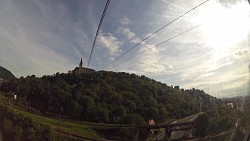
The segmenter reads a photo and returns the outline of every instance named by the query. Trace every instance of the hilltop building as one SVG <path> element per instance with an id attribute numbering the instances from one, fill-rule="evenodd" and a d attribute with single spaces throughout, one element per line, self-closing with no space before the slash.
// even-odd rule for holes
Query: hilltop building
<path id="1" fill-rule="evenodd" d="M 234 104 L 232 103 L 227 103 L 228 106 L 232 108 L 234 108 Z"/>
<path id="2" fill-rule="evenodd" d="M 0 78 L 0 86 L 4 81 L 4 79 Z"/>
<path id="3" fill-rule="evenodd" d="M 10 100 L 17 100 L 17 94 L 16 94 L 12 91 L 8 91 L 10 92 L 6 93 L 6 96 L 9 103 L 12 101 Z"/>
<path id="4" fill-rule="evenodd" d="M 94 69 L 88 68 L 83 67 L 82 57 L 81 60 L 79 64 L 79 67 L 76 67 L 72 72 L 72 73 L 77 75 L 86 74 L 92 74 L 96 71 Z"/>

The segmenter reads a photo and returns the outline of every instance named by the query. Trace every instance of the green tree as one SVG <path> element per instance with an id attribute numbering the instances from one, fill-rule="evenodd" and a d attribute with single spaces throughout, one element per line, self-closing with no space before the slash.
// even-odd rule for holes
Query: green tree
<path id="1" fill-rule="evenodd" d="M 199 116 L 196 120 L 196 122 L 197 122 L 195 135 L 201 137 L 205 137 L 207 133 L 208 125 L 209 118 L 207 114 L 203 114 Z"/>

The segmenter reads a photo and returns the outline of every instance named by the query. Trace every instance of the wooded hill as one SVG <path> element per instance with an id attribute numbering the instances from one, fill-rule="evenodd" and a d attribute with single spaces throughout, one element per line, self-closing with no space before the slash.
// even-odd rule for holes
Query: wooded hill
<path id="1" fill-rule="evenodd" d="M 237 115 L 235 110 L 230 108 L 220 100 L 217 99 L 205 93 L 204 91 L 196 89 L 185 90 L 179 88 L 179 86 L 172 87 L 165 84 L 143 76 L 121 72 L 118 73 L 114 72 L 99 71 L 91 75 L 85 75 L 77 76 L 73 74 L 64 74 L 57 73 L 51 76 L 44 76 L 39 78 L 34 75 L 20 78 L 21 79 L 13 79 L 2 84 L 0 90 L 5 92 L 14 91 L 18 94 L 17 104 L 22 107 L 27 108 L 45 115 L 54 116 L 63 116 L 72 119 L 88 121 L 94 122 L 111 123 L 136 124 L 146 124 L 148 119 L 154 119 L 158 122 L 163 122 L 169 119 L 184 117 L 196 113 L 200 111 L 200 103 L 202 103 L 201 110 L 207 113 L 212 121 L 210 121 L 213 126 L 210 127 L 212 132 L 222 131 L 228 129 L 234 125 L 234 121 Z M 214 127 L 218 127 L 220 128 L 212 129 Z"/>
<path id="2" fill-rule="evenodd" d="M 15 78 L 15 76 L 8 70 L 0 66 L 0 78 L 5 79 L 6 80 Z"/>

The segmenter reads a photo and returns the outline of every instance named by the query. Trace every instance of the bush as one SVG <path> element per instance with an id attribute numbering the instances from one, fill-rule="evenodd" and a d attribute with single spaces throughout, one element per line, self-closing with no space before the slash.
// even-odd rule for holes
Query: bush
<path id="1" fill-rule="evenodd" d="M 33 140 L 40 141 L 45 141 L 43 140 L 49 141 L 53 141 L 57 138 L 58 138 L 56 134 L 53 129 L 49 126 L 47 125 L 43 125 L 33 121 L 30 117 L 26 117 L 22 115 L 14 113 L 13 111 L 5 107 L 1 106 L 0 107 L 0 131 L 3 131 L 3 140 L 10 141 L 35 141 Z"/>
<path id="2" fill-rule="evenodd" d="M 205 137 L 207 133 L 208 125 L 209 118 L 207 114 L 204 114 L 200 115 L 197 119 L 197 124 L 196 128 L 197 126 L 196 130 L 195 135 L 199 137 Z"/>

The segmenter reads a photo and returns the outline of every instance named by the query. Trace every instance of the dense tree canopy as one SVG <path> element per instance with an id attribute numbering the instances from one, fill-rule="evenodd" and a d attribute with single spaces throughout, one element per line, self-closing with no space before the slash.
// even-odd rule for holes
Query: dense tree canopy
<path id="1" fill-rule="evenodd" d="M 221 127 L 220 131 L 231 127 L 231 122 L 234 118 L 228 115 L 233 111 L 221 101 L 205 93 L 204 91 L 195 89 L 186 90 L 182 89 L 178 86 L 173 87 L 146 77 L 122 72 L 118 73 L 112 72 L 100 71 L 90 75 L 85 75 L 77 76 L 73 74 L 63 74 L 57 73 L 51 76 L 44 76 L 40 78 L 33 75 L 18 79 L 13 79 L 3 83 L 0 89 L 5 92 L 14 91 L 18 94 L 18 104 L 23 107 L 33 109 L 46 115 L 55 116 L 59 115 L 73 119 L 95 122 L 112 123 L 137 124 L 145 124 L 148 119 L 154 119 L 158 122 L 163 122 L 169 119 L 187 116 L 198 112 L 201 110 L 207 112 L 210 119 L 214 120 L 211 124 L 216 124 L 223 123 L 228 124 Z M 209 128 L 208 130 L 213 130 Z"/>

